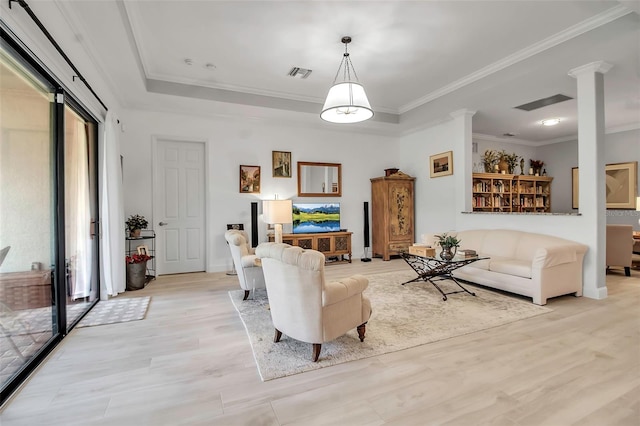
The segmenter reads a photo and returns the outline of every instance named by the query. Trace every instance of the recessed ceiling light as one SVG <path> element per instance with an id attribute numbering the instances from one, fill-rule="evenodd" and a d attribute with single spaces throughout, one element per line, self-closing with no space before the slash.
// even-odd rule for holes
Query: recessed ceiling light
<path id="1" fill-rule="evenodd" d="M 546 119 L 541 121 L 541 124 L 545 126 L 552 126 L 557 125 L 560 121 L 560 119 L 558 118 L 554 118 L 550 119 Z"/>

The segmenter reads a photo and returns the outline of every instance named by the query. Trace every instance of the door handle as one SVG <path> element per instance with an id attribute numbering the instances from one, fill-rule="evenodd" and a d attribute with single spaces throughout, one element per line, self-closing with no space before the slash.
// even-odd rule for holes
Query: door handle
<path id="1" fill-rule="evenodd" d="M 159 226 L 164 226 L 168 225 L 168 222 L 159 222 Z"/>

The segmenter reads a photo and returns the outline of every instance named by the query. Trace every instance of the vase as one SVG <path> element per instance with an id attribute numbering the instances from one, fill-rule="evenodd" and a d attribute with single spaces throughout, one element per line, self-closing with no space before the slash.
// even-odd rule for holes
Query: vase
<path id="1" fill-rule="evenodd" d="M 509 165 L 507 161 L 503 159 L 502 158 L 498 164 L 499 171 L 505 171 L 505 173 L 507 172 L 511 173 L 509 171 Z"/>
<path id="2" fill-rule="evenodd" d="M 130 231 L 130 237 L 135 238 L 139 238 L 141 234 L 141 230 L 139 229 L 135 229 Z"/>
<path id="3" fill-rule="evenodd" d="M 128 263 L 126 266 L 126 290 L 138 290 L 144 288 L 146 283 L 146 279 L 147 261 L 137 263 Z"/>
<path id="4" fill-rule="evenodd" d="M 445 260 L 446 261 L 450 261 L 454 257 L 457 250 L 457 248 L 453 246 L 453 253 L 452 251 L 452 247 L 448 247 L 444 246 L 446 247 L 442 247 L 442 250 L 440 254 L 441 259 Z"/>

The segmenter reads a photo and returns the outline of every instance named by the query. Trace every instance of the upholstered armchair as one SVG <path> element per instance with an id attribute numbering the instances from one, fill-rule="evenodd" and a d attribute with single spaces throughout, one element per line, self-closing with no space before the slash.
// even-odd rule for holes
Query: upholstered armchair
<path id="1" fill-rule="evenodd" d="M 357 275 L 335 282 L 325 282 L 324 270 L 325 256 L 320 252 L 313 250 L 306 250 L 280 243 L 262 243 L 256 249 L 256 255 L 261 259 L 275 334 L 274 342 L 278 343 L 283 333 L 289 337 L 313 345 L 312 359 L 315 363 L 319 357 L 322 343 L 333 340 L 343 335 L 353 328 L 357 328 L 360 341 L 365 339 L 365 326 L 371 314 L 370 300 L 362 294 L 369 282 L 364 276 Z"/>
<path id="2" fill-rule="evenodd" d="M 244 291 L 244 296 L 243 300 L 246 300 L 251 290 L 258 288 L 265 288 L 265 283 L 262 268 L 256 264 L 256 256 L 253 249 L 250 245 L 248 236 L 246 232 L 241 230 L 229 230 L 225 232 L 225 238 L 229 246 L 239 282 L 241 287 Z"/>
<path id="3" fill-rule="evenodd" d="M 606 225 L 606 264 L 607 268 L 611 266 L 620 266 L 624 267 L 626 277 L 630 275 L 630 269 L 632 265 L 632 261 L 634 245 L 633 230 L 632 225 Z"/>

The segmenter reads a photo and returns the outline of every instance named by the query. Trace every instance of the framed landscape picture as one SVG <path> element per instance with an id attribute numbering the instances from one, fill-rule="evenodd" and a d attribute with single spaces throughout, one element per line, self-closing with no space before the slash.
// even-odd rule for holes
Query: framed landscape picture
<path id="1" fill-rule="evenodd" d="M 240 165 L 240 174 L 239 178 L 240 182 L 240 193 L 260 193 L 260 166 Z"/>
<path id="2" fill-rule="evenodd" d="M 453 174 L 453 155 L 452 151 L 446 152 L 430 156 L 430 178 L 445 176 Z"/>
<path id="3" fill-rule="evenodd" d="M 276 151 L 272 151 L 272 176 L 277 177 L 292 178 L 291 156 L 291 152 Z"/>
<path id="4" fill-rule="evenodd" d="M 606 209 L 636 209 L 637 180 L 637 162 L 630 162 L 626 163 L 606 164 L 605 170 Z M 578 167 L 572 168 L 572 208 L 577 209 L 579 204 L 578 193 L 579 188 Z"/>

